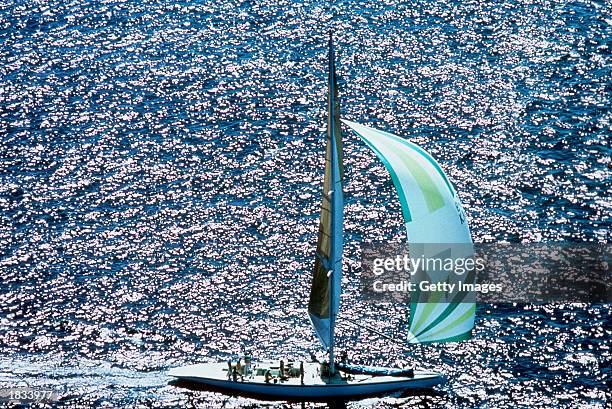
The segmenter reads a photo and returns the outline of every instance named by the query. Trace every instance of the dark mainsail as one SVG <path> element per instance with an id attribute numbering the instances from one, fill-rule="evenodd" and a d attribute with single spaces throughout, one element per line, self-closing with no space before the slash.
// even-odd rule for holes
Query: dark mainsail
<path id="1" fill-rule="evenodd" d="M 342 177 L 343 172 L 342 159 L 342 138 L 339 115 L 340 109 L 337 99 L 337 84 L 335 67 L 333 41 L 330 34 L 329 47 L 328 111 L 328 118 L 326 140 L 326 158 L 318 240 L 314 266 L 312 284 L 308 308 L 309 316 L 316 333 L 324 347 L 330 351 L 330 364 L 333 364 L 334 325 L 339 306 L 342 268 L 342 254 L 343 240 L 342 236 L 343 210 Z"/>

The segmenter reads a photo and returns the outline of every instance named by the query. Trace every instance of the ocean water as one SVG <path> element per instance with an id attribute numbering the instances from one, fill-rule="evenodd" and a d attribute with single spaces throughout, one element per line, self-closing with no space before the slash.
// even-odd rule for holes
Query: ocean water
<path id="1" fill-rule="evenodd" d="M 319 346 L 304 314 L 317 233 L 324 147 L 327 35 L 331 29 L 336 40 L 343 117 L 398 134 L 424 147 L 439 161 L 458 190 L 476 242 L 610 241 L 610 178 L 612 5 L 604 1 L 300 1 L 46 1 L 0 1 L 0 386 L 25 385 L 56 388 L 65 407 L 284 407 L 292 405 L 176 388 L 164 373 L 173 366 L 226 359 L 246 347 L 259 358 L 306 357 Z M 451 379 L 433 395 L 392 396 L 347 403 L 347 407 L 515 408 L 520 407 L 610 407 L 611 305 L 545 305 L 480 305 L 473 340 L 456 344 L 401 347 L 362 330 L 339 325 L 338 344 L 355 361 L 376 365 L 408 365 L 437 368 Z M 388 174 L 370 151 L 353 134 L 344 133 L 346 174 L 345 273 L 341 313 L 400 339 L 408 321 L 406 305 L 363 303 L 358 292 L 361 242 L 372 240 L 403 241 L 401 213 Z"/>

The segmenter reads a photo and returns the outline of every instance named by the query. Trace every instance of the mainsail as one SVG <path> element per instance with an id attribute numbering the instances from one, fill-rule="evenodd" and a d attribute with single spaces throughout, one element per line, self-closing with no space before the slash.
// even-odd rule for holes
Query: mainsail
<path id="1" fill-rule="evenodd" d="M 318 239 L 311 290 L 308 308 L 309 316 L 316 333 L 322 344 L 330 353 L 330 362 L 333 366 L 333 352 L 335 319 L 339 308 L 341 276 L 342 272 L 342 248 L 343 244 L 342 231 L 343 218 L 342 167 L 342 139 L 339 116 L 339 105 L 336 101 L 337 95 L 337 86 L 335 69 L 333 43 L 330 36 L 329 45 L 328 115 L 326 142 L 326 159 Z"/>
<path id="2" fill-rule="evenodd" d="M 446 258 L 467 258 L 473 256 L 473 245 L 465 214 L 455 191 L 440 166 L 428 153 L 418 146 L 400 137 L 352 122 L 343 120 L 378 156 L 389 172 L 398 194 L 405 223 L 408 239 L 408 249 L 411 258 L 434 258 L 442 255 Z M 458 292 L 451 295 L 439 292 L 428 294 L 412 294 L 408 341 L 412 343 L 443 342 L 459 341 L 469 338 L 474 324 L 475 304 L 470 293 Z M 437 283 L 457 279 L 456 275 L 441 271 L 420 271 L 413 279 Z M 464 282 L 473 281 L 473 275 L 468 274 Z"/>

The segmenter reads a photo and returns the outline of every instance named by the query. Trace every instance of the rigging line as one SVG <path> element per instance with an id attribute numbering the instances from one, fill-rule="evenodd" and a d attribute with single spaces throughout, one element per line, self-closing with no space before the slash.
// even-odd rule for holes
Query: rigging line
<path id="1" fill-rule="evenodd" d="M 398 344 L 399 345 L 406 346 L 410 345 L 410 344 L 404 341 L 399 340 L 389 336 L 373 328 L 359 323 L 350 319 L 343 317 L 338 319 L 340 320 L 338 321 L 345 321 L 354 325 L 365 329 L 377 334 L 378 335 L 384 338 L 394 342 Z"/>

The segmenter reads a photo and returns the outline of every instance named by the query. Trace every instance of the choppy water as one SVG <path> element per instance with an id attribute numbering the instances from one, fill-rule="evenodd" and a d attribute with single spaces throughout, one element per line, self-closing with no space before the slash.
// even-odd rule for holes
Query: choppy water
<path id="1" fill-rule="evenodd" d="M 332 26 L 337 40 L 344 116 L 403 136 L 424 146 L 439 160 L 461 194 L 476 241 L 610 241 L 610 158 L 612 6 L 604 1 L 441 2 L 342 1 L 330 9 L 327 1 L 190 2 L 76 1 L 1 1 L 0 6 L 0 385 L 26 384 L 57 387 L 66 406 L 268 406 L 274 404 L 167 386 L 169 366 L 227 358 L 244 346 L 261 358 L 276 358 L 280 349 L 301 359 L 318 346 L 303 312 L 314 250 L 322 175 L 326 66 L 326 33 Z M 340 347 L 354 351 L 352 359 L 373 364 L 408 363 L 439 368 L 452 378 L 439 396 L 391 397 L 349 403 L 349 407 L 603 407 L 609 404 L 611 309 L 609 305 L 547 305 L 543 306 L 480 306 L 474 340 L 446 346 L 415 346 L 406 350 L 351 327 L 339 328 Z M 398 337 L 407 322 L 405 306 L 364 304 L 358 299 L 359 245 L 364 239 L 399 239 L 403 233 L 400 210 L 384 168 L 356 137 L 346 133 L 346 277 L 342 313 Z"/>

